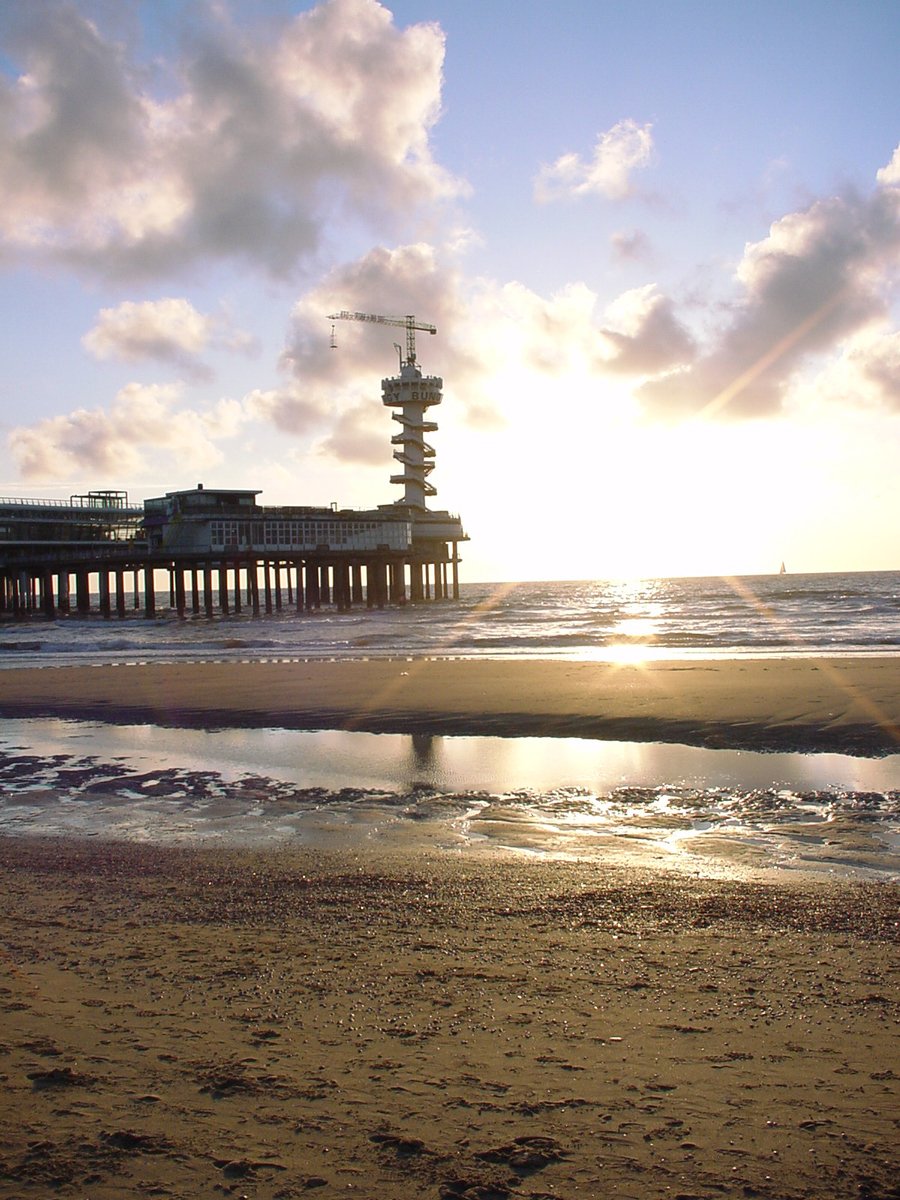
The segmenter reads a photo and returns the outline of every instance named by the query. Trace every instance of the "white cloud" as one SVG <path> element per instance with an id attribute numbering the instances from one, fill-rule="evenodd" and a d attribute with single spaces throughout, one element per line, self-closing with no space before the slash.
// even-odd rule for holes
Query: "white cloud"
<path id="1" fill-rule="evenodd" d="M 689 363 L 695 355 L 695 344 L 691 334 L 677 318 L 671 298 L 661 295 L 653 284 L 626 292 L 607 308 L 605 315 L 609 324 L 602 329 L 603 337 L 613 350 L 609 362 L 613 370 L 639 375 L 657 375 L 669 368 Z"/>
<path id="2" fill-rule="evenodd" d="M 876 400 L 896 412 L 900 412 L 900 331 L 876 332 L 859 338 L 849 346 L 848 361 L 862 379 L 863 385 L 868 384 Z"/>
<path id="3" fill-rule="evenodd" d="M 93 356 L 101 360 L 114 359 L 126 362 L 151 361 L 173 365 L 195 380 L 209 378 L 212 373 L 201 358 L 210 349 L 224 349 L 245 353 L 255 350 L 255 339 L 231 326 L 224 317 L 201 314 L 187 299 L 170 297 L 154 301 L 135 302 L 126 300 L 115 308 L 101 309 L 95 326 L 82 338 L 82 343 Z"/>
<path id="4" fill-rule="evenodd" d="M 572 197 L 595 195 L 614 200 L 623 199 L 632 193 L 632 172 L 648 165 L 653 147 L 651 124 L 639 125 L 633 119 L 625 119 L 598 136 L 592 159 L 586 161 L 574 152 L 563 154 L 550 165 L 543 165 L 534 181 L 534 198 L 540 203 Z"/>
<path id="5" fill-rule="evenodd" d="M 849 430 L 854 421 L 866 423 L 877 418 L 888 420 L 900 413 L 900 332 L 893 330 L 885 322 L 867 327 L 847 337 L 836 351 L 796 380 L 785 399 L 785 405 L 792 417 L 809 422 L 834 421 Z"/>
<path id="6" fill-rule="evenodd" d="M 128 362 L 151 360 L 173 363 L 195 374 L 204 373 L 199 357 L 206 351 L 214 332 L 215 322 L 197 311 L 187 299 L 166 298 L 157 301 L 135 302 L 125 301 L 116 308 L 102 309 L 95 325 L 82 339 L 85 348 L 98 359 L 118 359 Z"/>
<path id="7" fill-rule="evenodd" d="M 676 317 L 671 301 L 651 285 L 625 294 L 598 320 L 598 296 L 584 284 L 571 284 L 546 297 L 516 281 L 503 284 L 485 278 L 465 279 L 439 247 L 419 243 L 392 249 L 380 248 L 336 269 L 295 304 L 282 363 L 295 379 L 258 405 L 258 411 L 283 431 L 306 435 L 318 420 L 331 424 L 318 446 L 349 461 L 368 461 L 369 447 L 385 441 L 384 415 L 377 381 L 397 368 L 396 343 L 406 353 L 402 315 L 410 312 L 439 329 L 434 342 L 426 332 L 417 334 L 417 353 L 424 370 L 445 376 L 445 399 L 454 406 L 455 422 L 480 430 L 494 430 L 522 418 L 521 383 L 529 377 L 529 405 L 538 388 L 546 388 L 547 400 L 577 387 L 579 404 L 618 403 L 619 388 L 602 389 L 604 379 L 627 373 L 653 375 L 694 356 L 693 341 Z M 402 318 L 399 328 L 376 323 L 336 322 L 334 350 L 326 314 L 345 309 Z M 441 423 L 441 408 L 429 414 Z"/>
<path id="8" fill-rule="evenodd" d="M 108 409 L 82 409 L 42 420 L 34 425 L 14 428 L 8 436 L 8 445 L 24 479 L 46 481 L 88 473 L 107 478 L 120 479 L 148 467 L 147 453 L 168 452 L 179 467 L 205 468 L 221 460 L 222 454 L 216 442 L 234 437 L 248 418 L 244 405 L 225 398 L 203 411 L 176 408 L 181 391 L 179 385 L 144 385 L 132 382 L 120 391 Z"/>
<path id="9" fill-rule="evenodd" d="M 384 232 L 407 226 L 421 207 L 459 194 L 463 187 L 432 160 L 428 138 L 439 113 L 444 44 L 440 29 L 428 23 L 397 30 L 388 11 L 374 0 L 328 0 L 286 22 L 273 45 L 244 40 L 217 5 L 194 12 L 192 43 L 176 74 L 151 91 L 152 80 L 74 6 L 62 0 L 45 0 L 40 4 L 0 6 L 0 33 L 8 59 L 21 66 L 17 80 L 0 79 L 0 236 L 6 256 L 58 259 L 111 277 L 153 277 L 184 269 L 204 257 L 247 260 L 275 275 L 286 275 L 318 248 L 326 218 L 339 213 Z"/>
<path id="10" fill-rule="evenodd" d="M 453 360 L 453 332 L 459 300 L 458 277 L 430 244 L 420 243 L 388 249 L 377 247 L 357 261 L 337 267 L 294 305 L 281 366 L 293 376 L 292 383 L 262 407 L 279 429 L 304 434 L 317 422 L 328 426 L 317 445 L 319 452 L 350 462 L 375 462 L 376 444 L 381 446 L 380 459 L 389 462 L 389 418 L 380 401 L 379 380 L 395 370 L 399 360 L 392 346 L 397 343 L 406 352 L 405 314 L 411 313 L 440 330 L 436 348 L 427 332 L 418 333 L 417 353 L 424 370 L 434 370 L 436 358 L 444 365 Z M 328 314 L 343 310 L 366 312 L 400 319 L 400 325 L 336 322 L 333 349 Z"/>
<path id="11" fill-rule="evenodd" d="M 383 412 L 370 400 L 361 403 L 341 413 L 336 420 L 331 431 L 317 446 L 317 452 L 343 462 L 363 465 L 386 466 L 390 461 L 388 444 L 391 430 Z"/>
<path id="12" fill-rule="evenodd" d="M 310 392 L 325 398 L 333 393 L 334 385 L 358 375 L 376 379 L 387 373 L 386 368 L 397 361 L 391 348 L 393 343 L 400 344 L 405 355 L 405 314 L 413 313 L 421 322 L 437 326 L 440 334 L 441 356 L 445 356 L 459 302 L 459 277 L 435 247 L 424 242 L 390 248 L 376 247 L 356 261 L 336 267 L 294 305 L 282 362 Z M 343 310 L 364 312 L 399 319 L 400 325 L 340 322 L 335 323 L 336 350 L 331 347 L 328 314 Z M 427 369 L 432 351 L 431 334 L 418 333 L 418 357 Z"/>
<path id="13" fill-rule="evenodd" d="M 878 170 L 876 177 L 879 184 L 886 186 L 891 186 L 900 185 L 900 146 L 898 146 L 893 153 L 890 163 Z"/>
<path id="14" fill-rule="evenodd" d="M 297 381 L 289 381 L 286 385 L 275 388 L 254 390 L 244 400 L 247 411 L 257 418 L 270 423 L 282 432 L 298 436 L 307 435 L 327 421 L 328 410 L 320 400 L 308 396 Z"/>
<path id="15" fill-rule="evenodd" d="M 885 320 L 897 283 L 897 267 L 900 262 L 900 188 L 894 181 L 892 168 L 878 173 L 879 184 L 868 197 L 851 194 L 823 199 L 774 223 L 766 239 L 747 246 L 735 276 L 744 293 L 711 347 L 690 366 L 645 385 L 638 394 L 652 413 L 675 416 L 691 413 L 743 417 L 771 414 L 781 407 L 796 372 L 814 356 L 834 353 L 849 336 Z"/>

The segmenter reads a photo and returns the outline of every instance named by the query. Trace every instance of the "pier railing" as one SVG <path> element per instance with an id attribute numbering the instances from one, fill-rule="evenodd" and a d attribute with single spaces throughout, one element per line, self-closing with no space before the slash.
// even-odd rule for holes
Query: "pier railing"
<path id="1" fill-rule="evenodd" d="M 33 507 L 72 507 L 70 501 L 62 499 L 44 498 L 0 497 L 0 506 L 9 505 Z"/>

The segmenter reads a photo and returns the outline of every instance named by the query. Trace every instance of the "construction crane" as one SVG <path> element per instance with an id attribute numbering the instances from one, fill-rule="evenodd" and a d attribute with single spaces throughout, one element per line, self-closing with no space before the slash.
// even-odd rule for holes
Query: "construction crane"
<path id="1" fill-rule="evenodd" d="M 327 319 L 332 321 L 343 320 L 350 320 L 377 323 L 385 325 L 406 328 L 406 364 L 416 364 L 415 335 L 416 330 L 427 332 L 433 335 L 437 333 L 436 326 L 423 322 L 417 322 L 415 316 L 395 317 L 342 310 L 338 313 L 330 314 Z M 331 347 L 336 348 L 333 326 Z"/>

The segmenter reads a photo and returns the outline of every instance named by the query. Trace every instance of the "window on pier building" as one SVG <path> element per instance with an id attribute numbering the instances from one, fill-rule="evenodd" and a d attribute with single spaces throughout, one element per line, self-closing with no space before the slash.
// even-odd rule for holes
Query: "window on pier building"
<path id="1" fill-rule="evenodd" d="M 363 550 L 375 550 L 381 544 L 387 543 L 396 549 L 404 549 L 409 543 L 411 532 L 408 523 L 385 523 L 369 520 L 307 520 L 270 519 L 263 522 L 253 522 L 238 520 L 216 519 L 210 521 L 210 546 L 214 549 L 245 547 L 292 549 L 303 550 L 325 545 L 330 547 Z"/>
<path id="2" fill-rule="evenodd" d="M 241 545 L 246 545 L 247 537 L 247 523 L 231 520 L 211 521 L 211 547 L 226 547 L 235 548 Z"/>

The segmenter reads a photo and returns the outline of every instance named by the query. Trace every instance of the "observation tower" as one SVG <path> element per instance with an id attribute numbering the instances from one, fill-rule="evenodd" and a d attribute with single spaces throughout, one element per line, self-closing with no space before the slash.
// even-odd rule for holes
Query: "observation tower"
<path id="1" fill-rule="evenodd" d="M 441 403 L 443 380 L 436 376 L 423 376 L 414 359 L 408 359 L 401 364 L 399 376 L 382 379 L 382 401 L 385 406 L 397 409 L 392 415 L 394 421 L 400 424 L 402 430 L 390 439 L 395 449 L 392 456 L 403 467 L 402 473 L 390 475 L 390 483 L 404 486 L 404 495 L 395 503 L 418 510 L 426 510 L 426 498 L 436 495 L 436 488 L 427 478 L 434 467 L 435 450 L 424 438 L 438 429 L 437 423 L 426 419 L 426 410 Z"/>
<path id="2" fill-rule="evenodd" d="M 403 471 L 390 476 L 390 483 L 403 486 L 403 495 L 391 504 L 379 505 L 380 510 L 407 516 L 411 520 L 413 554 L 409 563 L 411 596 L 414 601 L 429 595 L 428 563 L 434 567 L 434 595 L 458 598 L 459 543 L 469 540 L 458 515 L 446 511 L 428 509 L 427 500 L 437 494 L 428 477 L 434 468 L 435 451 L 424 436 L 437 430 L 437 423 L 427 419 L 427 410 L 442 403 L 443 378 L 423 374 L 417 362 L 415 344 L 415 331 L 437 334 L 435 326 L 419 321 L 413 316 L 396 317 L 356 312 L 341 311 L 330 315 L 328 319 L 372 322 L 406 329 L 406 354 L 396 345 L 400 358 L 399 374 L 382 380 L 382 403 L 393 410 L 392 418 L 401 428 L 391 439 L 394 459 L 401 465 Z M 332 348 L 336 345 L 332 326 Z"/>
<path id="3" fill-rule="evenodd" d="M 390 476 L 390 483 L 404 486 L 403 497 L 396 504 L 423 512 L 427 510 L 426 498 L 436 495 L 436 489 L 426 478 L 434 468 L 435 449 L 425 440 L 425 434 L 435 432 L 438 427 L 435 422 L 426 420 L 426 409 L 441 403 L 443 380 L 436 376 L 423 376 L 416 359 L 415 334 L 417 330 L 436 335 L 435 325 L 416 321 L 415 316 L 392 317 L 356 312 L 341 311 L 330 315 L 329 319 L 371 322 L 406 328 L 406 357 L 401 359 L 399 375 L 382 380 L 382 399 L 385 406 L 401 410 L 393 413 L 393 420 L 400 424 L 402 430 L 391 438 L 391 443 L 395 448 L 392 456 L 403 466 L 403 472 Z"/>

